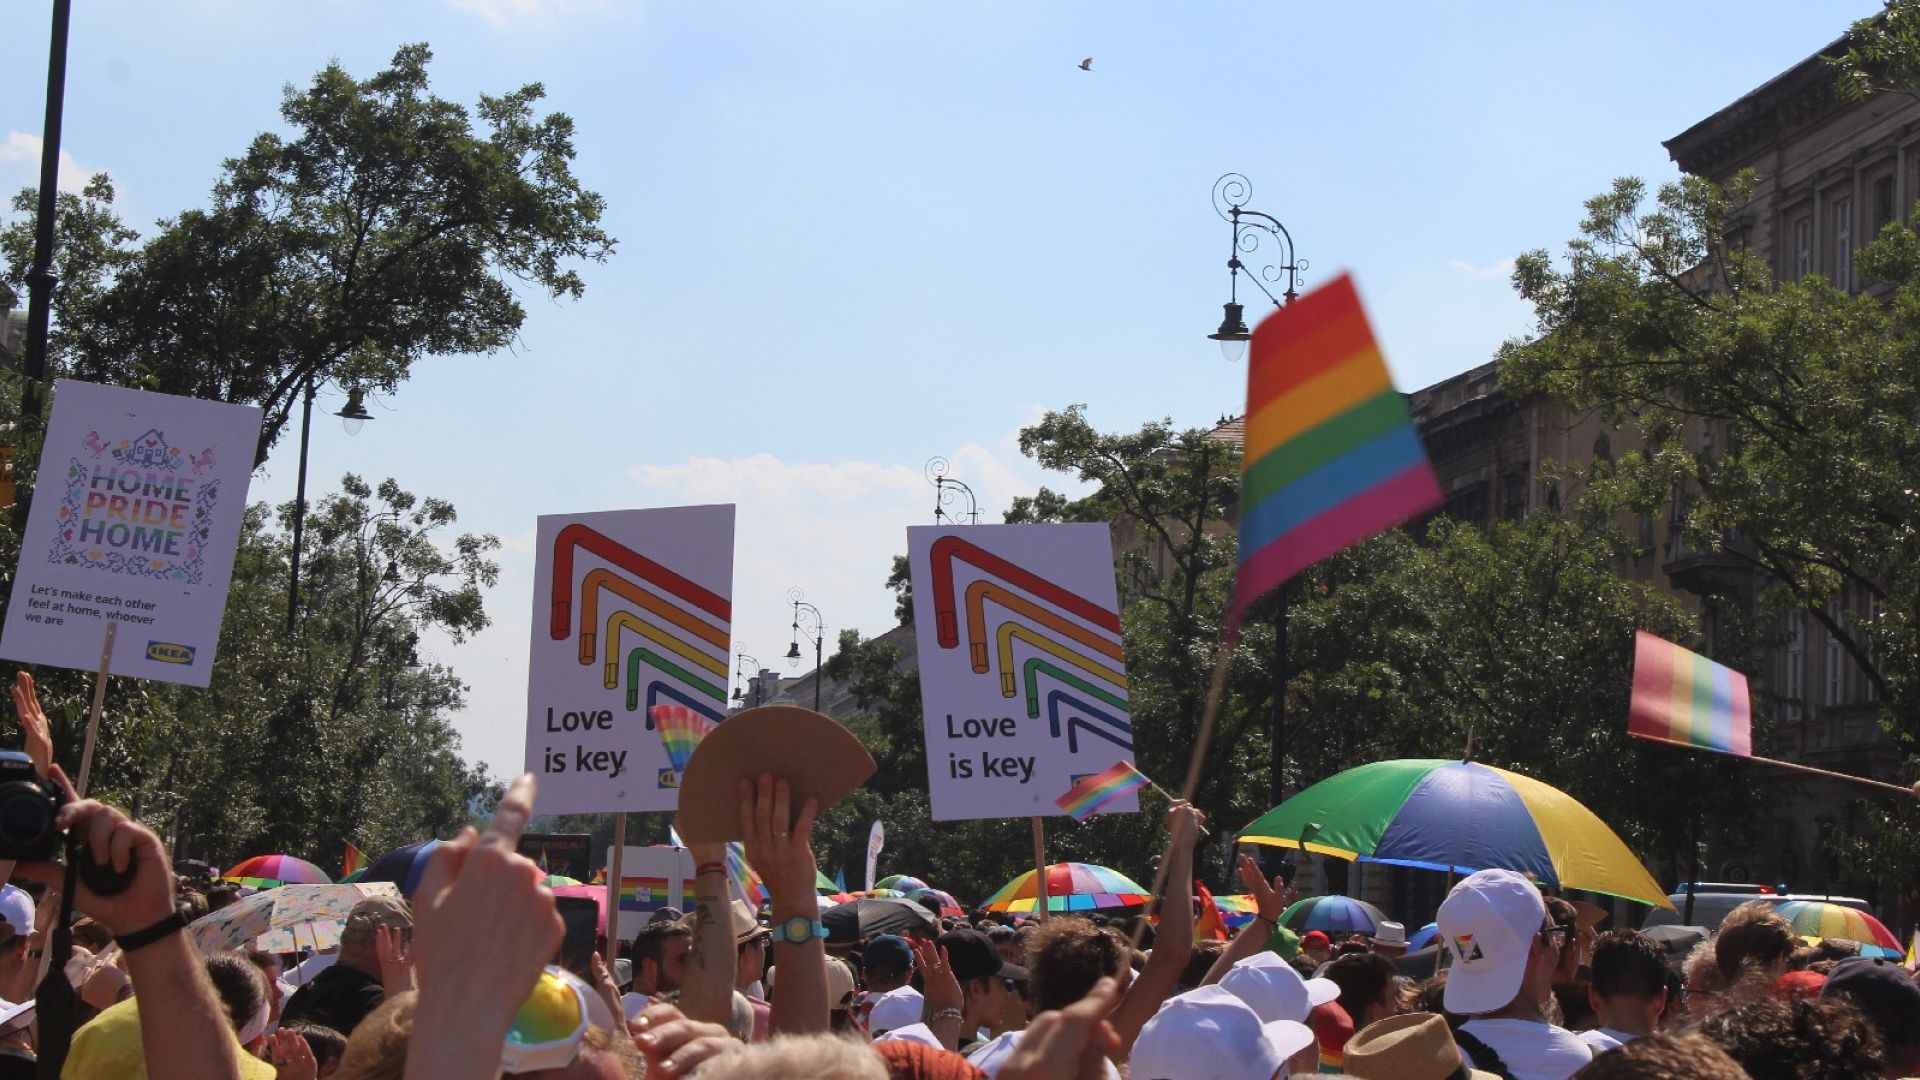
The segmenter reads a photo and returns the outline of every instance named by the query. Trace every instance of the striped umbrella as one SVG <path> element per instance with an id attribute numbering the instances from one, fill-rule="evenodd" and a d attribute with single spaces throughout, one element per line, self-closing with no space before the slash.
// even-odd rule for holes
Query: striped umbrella
<path id="1" fill-rule="evenodd" d="M 874 889 L 890 889 L 897 890 L 903 893 L 930 888 L 929 884 L 919 878 L 901 874 L 897 874 L 882 878 L 874 883 Z"/>
<path id="2" fill-rule="evenodd" d="M 1582 889 L 1672 909 L 1664 891 L 1612 830 L 1578 801 L 1551 786 L 1507 770 L 1449 759 L 1388 760 L 1350 769 L 1311 786 L 1246 827 L 1239 842 L 1303 849 L 1339 857 L 1465 874 L 1491 867 L 1516 871 L 1553 887 Z"/>
<path id="3" fill-rule="evenodd" d="M 1787 901 L 1777 905 L 1777 909 L 1791 924 L 1796 935 L 1817 939 L 1835 938 L 1893 950 L 1898 954 L 1900 942 L 1885 925 L 1871 915 L 1846 906 L 1822 901 Z"/>
<path id="4" fill-rule="evenodd" d="M 940 914 L 955 917 L 965 917 L 965 911 L 952 895 L 941 890 L 930 888 L 920 888 L 906 891 L 906 898 L 918 902 L 929 898 L 940 906 Z"/>
<path id="5" fill-rule="evenodd" d="M 257 889 L 266 889 L 287 884 L 333 884 L 333 879 L 317 866 L 307 861 L 283 854 L 272 854 L 252 857 L 235 866 L 224 875 L 222 879 Z"/>
<path id="6" fill-rule="evenodd" d="M 1103 866 L 1073 862 L 1062 862 L 1046 866 L 1047 911 L 1086 911 L 1144 905 L 1152 898 L 1148 890 L 1124 875 Z M 1005 885 L 981 905 L 989 911 L 1031 913 L 1036 905 L 1035 871 L 1027 871 Z"/>
<path id="7" fill-rule="evenodd" d="M 1331 895 L 1302 899 L 1287 908 L 1280 917 L 1280 925 L 1299 933 L 1318 930 L 1331 934 L 1374 933 L 1379 923 L 1386 920 L 1385 914 L 1369 903 L 1346 896 Z"/>

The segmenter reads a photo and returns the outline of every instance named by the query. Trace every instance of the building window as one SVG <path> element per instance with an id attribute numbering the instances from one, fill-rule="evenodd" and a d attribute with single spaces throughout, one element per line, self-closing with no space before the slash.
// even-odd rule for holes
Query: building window
<path id="1" fill-rule="evenodd" d="M 1787 613 L 1786 624 L 1787 641 L 1784 686 L 1785 690 L 1787 718 L 1791 720 L 1801 719 L 1804 695 L 1805 653 L 1805 616 L 1803 611 L 1795 610 Z"/>
<path id="2" fill-rule="evenodd" d="M 1810 214 L 1804 214 L 1793 221 L 1792 227 L 1793 237 L 1793 254 L 1792 275 L 1795 279 L 1805 277 L 1813 271 L 1813 252 L 1812 219 Z"/>
<path id="3" fill-rule="evenodd" d="M 1852 216 L 1851 197 L 1840 197 L 1832 202 L 1832 283 L 1840 289 L 1851 289 L 1852 259 L 1853 244 L 1851 232 Z"/>
<path id="4" fill-rule="evenodd" d="M 1844 700 L 1844 676 L 1847 662 L 1837 630 L 1830 630 L 1827 635 L 1824 662 L 1824 686 L 1822 700 L 1824 706 L 1839 706 Z M 1837 625 L 1839 619 L 1837 613 L 1830 609 L 1829 614 Z"/>
<path id="5" fill-rule="evenodd" d="M 1895 184 L 1893 175 L 1885 175 L 1874 180 L 1872 187 L 1874 229 L 1876 237 L 1881 228 L 1895 220 Z"/>

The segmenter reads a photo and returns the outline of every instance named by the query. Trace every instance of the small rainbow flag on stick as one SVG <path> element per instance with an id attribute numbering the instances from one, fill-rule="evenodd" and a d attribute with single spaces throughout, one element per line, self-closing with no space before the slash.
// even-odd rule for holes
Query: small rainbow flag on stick
<path id="1" fill-rule="evenodd" d="M 1439 487 L 1401 395 L 1395 389 L 1350 276 L 1343 275 L 1265 318 L 1251 337 L 1243 452 L 1238 571 L 1226 637 L 1234 639 L 1248 607 L 1262 595 L 1325 557 L 1441 504 Z"/>
<path id="2" fill-rule="evenodd" d="M 1076 821 L 1084 821 L 1112 801 L 1150 785 L 1151 781 L 1127 761 L 1121 761 L 1105 771 L 1083 778 L 1055 801 L 1058 806 Z"/>
<path id="3" fill-rule="evenodd" d="M 714 723 L 686 706 L 674 704 L 662 704 L 654 707 L 652 711 L 656 729 L 669 760 L 670 767 L 676 772 L 684 772 L 694 750 L 702 739 L 716 727 Z"/>
<path id="4" fill-rule="evenodd" d="M 367 866 L 368 860 L 355 844 L 350 841 L 346 843 L 342 866 L 342 878 L 347 877 Z"/>
<path id="5" fill-rule="evenodd" d="M 1751 758 L 1751 704 L 1747 676 L 1644 631 L 1637 631 L 1629 726 L 1630 736 Z"/>

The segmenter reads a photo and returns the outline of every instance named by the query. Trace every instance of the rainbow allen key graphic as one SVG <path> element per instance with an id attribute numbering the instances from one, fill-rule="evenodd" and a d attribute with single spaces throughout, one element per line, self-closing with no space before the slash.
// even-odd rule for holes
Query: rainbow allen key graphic
<path id="1" fill-rule="evenodd" d="M 697 506 L 545 517 L 539 520 L 535 607 L 544 625 L 535 631 L 529 683 L 528 768 L 542 776 L 539 810 L 544 813 L 671 809 L 677 804 L 677 776 L 653 732 L 653 707 L 664 704 L 684 707 L 716 723 L 725 717 L 730 634 L 733 507 Z"/>
<path id="2" fill-rule="evenodd" d="M 1116 754 L 1130 760 L 1133 742 L 1124 654 L 1108 530 L 1103 524 L 1032 526 L 974 526 L 909 528 L 909 544 L 915 596 L 932 617 L 917 627 L 934 815 L 939 820 L 1059 813 L 1054 797 L 1076 777 L 1111 767 Z"/>

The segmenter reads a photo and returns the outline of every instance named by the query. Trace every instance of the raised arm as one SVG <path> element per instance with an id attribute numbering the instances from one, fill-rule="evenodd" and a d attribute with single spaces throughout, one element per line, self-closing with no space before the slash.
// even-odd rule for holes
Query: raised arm
<path id="1" fill-rule="evenodd" d="M 1239 961 L 1259 952 L 1279 924 L 1279 918 L 1287 906 L 1292 890 L 1278 877 L 1269 885 L 1250 856 L 1243 854 L 1239 858 L 1239 873 L 1243 885 L 1255 899 L 1257 914 L 1255 919 L 1242 928 L 1216 961 L 1202 981 L 1202 985 L 1217 983 Z"/>
<path id="2" fill-rule="evenodd" d="M 779 972 L 778 989 L 771 1007 L 770 1028 L 773 1033 L 795 1035 L 829 1031 L 830 1007 L 827 995 L 824 936 L 815 932 L 820 922 L 816 887 L 817 861 L 811 846 L 811 831 L 819 809 L 817 800 L 809 796 L 795 815 L 788 782 L 763 774 L 756 786 L 741 780 L 741 810 L 746 839 L 746 858 L 768 888 L 774 933 L 773 958 Z M 785 931 L 805 924 L 800 941 Z"/>
<path id="3" fill-rule="evenodd" d="M 693 921 L 693 938 L 678 1001 L 680 1011 L 693 1021 L 725 1025 L 729 1018 L 737 968 L 737 956 L 729 912 L 728 876 L 725 864 L 726 845 L 722 843 L 698 843 L 688 846 L 695 862 Z"/>
<path id="4" fill-rule="evenodd" d="M 1174 802 L 1165 816 L 1170 835 L 1166 856 L 1166 884 L 1160 900 L 1160 922 L 1155 934 L 1155 946 L 1145 967 L 1129 987 L 1111 1017 L 1112 1027 L 1120 1039 L 1123 1052 L 1128 1054 L 1139 1031 L 1173 992 L 1192 952 L 1192 855 L 1199 827 L 1204 821 L 1204 815 L 1183 800 Z"/>

